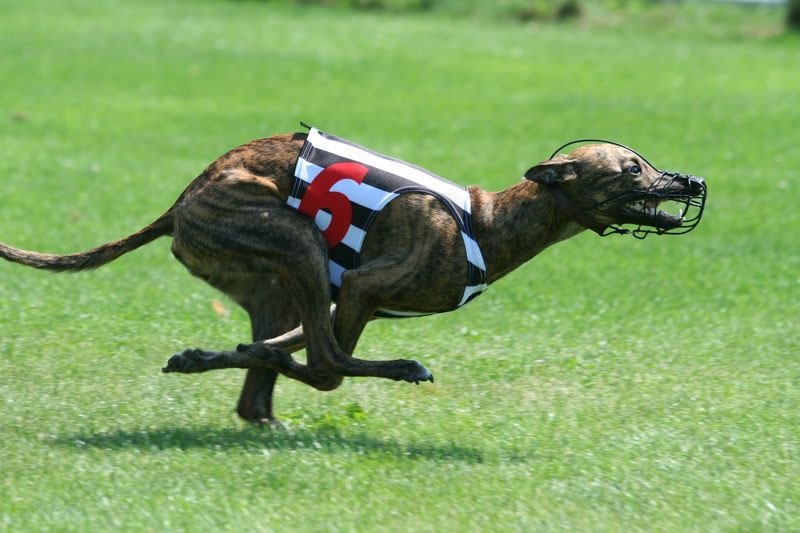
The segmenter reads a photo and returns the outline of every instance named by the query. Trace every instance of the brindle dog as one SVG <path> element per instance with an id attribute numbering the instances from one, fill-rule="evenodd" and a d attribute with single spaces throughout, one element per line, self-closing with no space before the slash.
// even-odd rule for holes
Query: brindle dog
<path id="1" fill-rule="evenodd" d="M 171 208 L 151 224 L 135 234 L 82 253 L 54 255 L 25 251 L 0 244 L 0 256 L 15 263 L 55 271 L 92 270 L 160 237 L 173 236 L 172 253 L 190 272 L 231 297 L 250 314 L 253 342 L 223 353 L 189 349 L 172 357 L 163 371 L 187 373 L 234 367 L 248 369 L 236 412 L 251 422 L 273 422 L 272 391 L 279 373 L 321 390 L 335 390 L 346 376 L 372 376 L 412 382 L 433 381 L 433 375 L 421 364 L 412 360 L 367 361 L 352 356 L 359 336 L 378 308 L 434 313 L 455 308 L 461 298 L 467 273 L 466 253 L 457 224 L 438 198 L 420 193 L 403 194 L 386 206 L 375 219 L 362 247 L 360 267 L 344 273 L 335 311 L 331 304 L 326 243 L 311 219 L 286 206 L 295 164 L 306 135 L 287 134 L 254 141 L 222 155 L 188 186 Z M 683 226 L 684 218 L 656 211 L 660 192 L 688 198 L 706 192 L 702 180 L 681 175 L 669 180 L 635 152 L 614 144 L 592 144 L 542 162 L 527 171 L 523 180 L 498 194 L 471 187 L 473 230 L 484 256 L 489 283 L 499 279 L 550 246 L 590 228 L 600 232 L 609 225 L 631 223 L 665 232 Z M 306 364 L 296 361 L 290 353 L 306 348 Z"/>

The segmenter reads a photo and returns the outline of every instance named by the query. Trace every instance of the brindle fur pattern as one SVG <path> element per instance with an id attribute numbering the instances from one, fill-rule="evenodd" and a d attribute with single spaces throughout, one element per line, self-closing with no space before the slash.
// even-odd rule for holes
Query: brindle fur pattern
<path id="1" fill-rule="evenodd" d="M 295 163 L 304 140 L 304 134 L 287 134 L 254 141 L 222 155 L 188 186 L 173 206 L 154 223 L 130 236 L 83 253 L 60 256 L 24 251 L 0 243 L 0 257 L 29 266 L 58 271 L 75 271 L 96 268 L 161 236 L 171 235 L 173 255 L 192 273 L 232 298 L 250 314 L 253 341 L 230 351 L 187 350 L 171 357 L 163 372 L 191 373 L 226 368 L 248 369 L 237 410 L 242 418 L 255 422 L 274 422 L 272 392 L 279 373 L 321 390 L 335 390 L 346 376 L 371 376 L 411 382 L 434 381 L 427 368 L 412 360 L 369 361 L 352 357 L 358 340 L 377 308 L 434 312 L 452 309 L 460 299 L 467 276 L 465 251 L 456 222 L 438 199 L 425 194 L 405 194 L 388 204 L 375 219 L 362 248 L 361 266 L 344 274 L 337 305 L 332 308 L 327 266 L 327 247 L 311 219 L 286 206 Z M 544 186 L 557 182 L 577 206 L 591 206 L 630 190 L 647 190 L 661 174 L 633 153 L 618 146 L 603 144 L 582 147 L 569 155 L 542 162 L 529 170 L 523 180 L 498 194 L 470 187 L 474 232 L 486 262 L 490 284 L 549 247 L 586 229 L 564 216 Z M 625 223 L 620 205 L 594 215 L 609 223 Z M 305 348 L 306 364 L 296 361 L 291 354 Z M 643 170 L 638 175 L 627 171 L 635 164 Z"/>

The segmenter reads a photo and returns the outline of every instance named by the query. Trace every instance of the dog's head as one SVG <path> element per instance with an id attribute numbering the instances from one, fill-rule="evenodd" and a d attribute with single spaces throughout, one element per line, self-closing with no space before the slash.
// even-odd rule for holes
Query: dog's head
<path id="1" fill-rule="evenodd" d="M 531 168 L 525 174 L 525 178 L 547 187 L 568 217 L 602 235 L 625 233 L 642 239 L 649 234 L 684 234 L 695 228 L 701 219 L 707 196 L 707 188 L 702 178 L 657 169 L 638 153 L 622 145 L 604 142 L 580 147 L 568 155 L 555 155 Z M 626 229 L 622 225 L 632 225 L 633 229 Z"/>

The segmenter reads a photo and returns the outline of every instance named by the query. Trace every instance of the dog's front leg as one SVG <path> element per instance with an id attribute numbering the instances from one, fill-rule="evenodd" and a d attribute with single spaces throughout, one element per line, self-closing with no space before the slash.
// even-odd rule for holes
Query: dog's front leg
<path id="1" fill-rule="evenodd" d="M 291 300 L 276 279 L 261 285 L 256 297 L 242 299 L 243 307 L 247 310 L 250 317 L 253 341 L 277 336 L 289 330 L 296 332 L 300 327 L 294 328 L 300 322 L 291 305 Z M 247 372 L 236 408 L 237 415 L 250 422 L 277 424 L 273 411 L 272 397 L 278 373 L 274 368 L 250 367 Z M 249 289 L 248 293 L 252 295 L 253 291 Z M 302 341 L 302 330 L 299 335 Z"/>
<path id="2" fill-rule="evenodd" d="M 334 334 L 341 350 L 348 355 L 353 353 L 359 338 L 368 322 L 373 319 L 373 315 L 386 287 L 402 279 L 407 273 L 407 267 L 401 264 L 396 264 L 388 261 L 384 263 L 376 263 L 368 267 L 349 271 L 344 274 L 334 317 Z M 350 356 L 346 358 L 337 358 L 333 363 L 336 372 L 346 376 L 372 376 L 417 383 L 421 381 L 433 381 L 433 375 L 422 365 L 416 361 L 402 359 L 383 361 L 367 361 Z"/>

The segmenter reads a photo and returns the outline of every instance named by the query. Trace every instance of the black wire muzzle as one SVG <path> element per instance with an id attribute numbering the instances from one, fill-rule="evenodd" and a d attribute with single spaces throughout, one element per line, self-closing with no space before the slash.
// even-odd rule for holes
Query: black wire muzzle
<path id="1" fill-rule="evenodd" d="M 562 211 L 570 219 L 602 236 L 614 234 L 630 235 L 638 239 L 645 239 L 649 234 L 666 235 L 678 235 L 690 232 L 697 226 L 702 218 L 707 198 L 707 186 L 702 178 L 670 171 L 660 170 L 639 153 L 627 146 L 617 142 L 600 139 L 581 139 L 566 143 L 553 152 L 549 159 L 553 159 L 563 149 L 574 144 L 592 142 L 609 143 L 629 150 L 662 174 L 647 191 L 635 191 L 627 192 L 584 209 L 579 209 L 558 184 L 551 184 L 547 186 Z M 642 206 L 642 214 L 647 214 L 648 204 L 654 209 L 661 203 L 668 201 L 680 204 L 681 219 L 679 224 L 673 227 L 660 227 L 637 223 L 634 229 L 625 228 L 622 224 L 606 224 L 592 216 L 592 212 L 608 204 L 625 204 L 630 205 L 640 201 Z M 674 189 L 676 181 L 682 186 L 680 191 Z"/>

